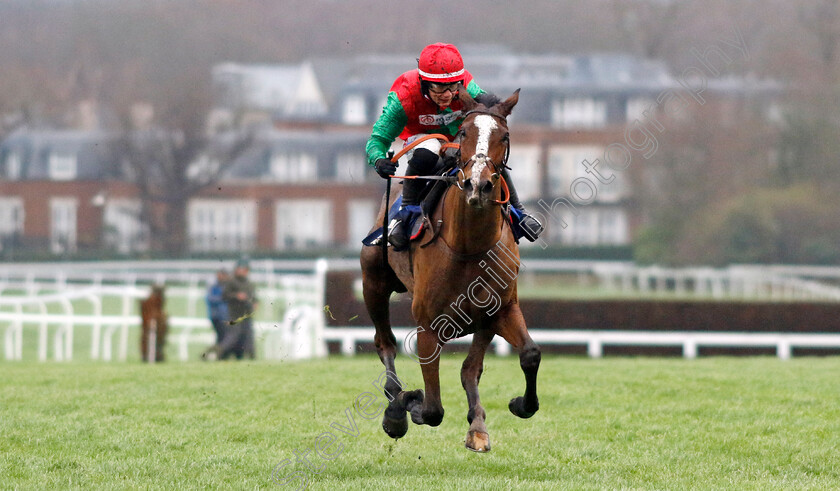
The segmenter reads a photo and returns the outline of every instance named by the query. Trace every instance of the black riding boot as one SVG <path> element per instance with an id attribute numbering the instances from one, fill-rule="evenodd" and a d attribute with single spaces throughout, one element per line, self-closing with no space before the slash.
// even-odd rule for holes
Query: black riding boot
<path id="1" fill-rule="evenodd" d="M 506 182 L 510 193 L 510 205 L 520 213 L 521 217 L 520 226 L 526 239 L 533 243 L 537 239 L 544 229 L 544 226 L 534 217 L 529 214 L 525 209 L 519 198 L 507 167 L 502 172 L 502 176 Z"/>
<path id="2" fill-rule="evenodd" d="M 397 252 L 404 249 L 409 245 L 410 236 L 409 223 L 410 213 L 407 207 L 419 205 L 419 196 L 426 182 L 418 179 L 404 179 L 401 206 L 397 216 L 390 225 L 391 229 L 388 240 Z M 424 175 L 431 173 L 438 162 L 438 155 L 427 149 L 421 148 L 415 150 L 408 164 L 405 175 L 409 176 Z"/>

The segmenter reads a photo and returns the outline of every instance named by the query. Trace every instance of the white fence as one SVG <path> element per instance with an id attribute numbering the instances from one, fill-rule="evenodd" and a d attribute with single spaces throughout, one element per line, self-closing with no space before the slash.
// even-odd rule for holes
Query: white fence
<path id="1" fill-rule="evenodd" d="M 638 266 L 630 262 L 607 261 L 573 261 L 533 260 L 525 262 L 524 274 L 566 273 L 578 275 L 581 283 L 619 294 L 642 295 L 654 297 L 660 295 L 694 298 L 730 300 L 755 300 L 788 301 L 808 300 L 840 302 L 840 268 L 831 267 L 734 265 L 726 268 L 697 267 L 689 268 L 669 268 L 657 266 Z"/>
<path id="2" fill-rule="evenodd" d="M 4 355 L 6 360 L 23 360 L 25 340 L 35 339 L 38 360 L 68 361 L 79 358 L 78 350 L 83 348 L 73 343 L 77 333 L 83 329 L 89 341 L 88 360 L 128 360 L 129 346 L 138 346 L 129 337 L 129 331 L 140 327 L 139 300 L 148 296 L 151 284 L 166 285 L 167 312 L 173 304 L 180 306 L 178 314 L 169 316 L 169 342 L 177 345 L 177 359 L 187 361 L 191 345 L 210 346 L 216 341 L 208 318 L 199 315 L 206 291 L 219 266 L 218 262 L 168 262 L 147 267 L 143 264 L 103 263 L 48 265 L 39 264 L 4 268 L 0 281 L 0 329 L 3 333 Z M 264 359 L 295 359 L 326 355 L 326 345 L 321 341 L 324 325 L 323 309 L 327 261 L 315 262 L 309 270 L 298 267 L 291 273 L 275 274 L 272 261 L 254 261 L 251 279 L 258 283 L 258 296 L 262 305 L 254 321 L 255 334 L 261 341 Z"/>
<path id="3" fill-rule="evenodd" d="M 201 307 L 207 287 L 221 263 L 214 261 L 150 261 L 146 262 L 120 262 L 5 265 L 0 271 L 0 323 L 6 360 L 21 360 L 27 352 L 41 360 L 67 361 L 80 358 L 79 350 L 87 352 L 89 360 L 128 360 L 129 345 L 137 345 L 129 337 L 130 330 L 139 327 L 138 300 L 149 295 L 149 284 L 166 284 L 167 305 L 180 304 L 179 311 L 169 317 L 169 341 L 177 346 L 177 359 L 189 360 L 191 345 L 211 346 L 215 338 Z M 735 266 L 724 269 L 698 268 L 689 269 L 641 268 L 622 262 L 572 261 L 527 261 L 523 270 L 527 274 L 552 274 L 577 275 L 580 283 L 620 293 L 641 292 L 649 296 L 674 295 L 692 298 L 840 301 L 840 268 Z M 358 270 L 358 261 L 312 261 L 253 261 L 251 277 L 259 286 L 261 308 L 254 323 L 265 359 L 299 359 L 326 355 L 328 342 L 338 342 L 344 355 L 353 355 L 359 343 L 373 342 L 373 328 L 325 327 L 324 296 L 327 270 Z M 782 360 L 790 357 L 794 348 L 840 348 L 840 335 L 769 333 L 577 331 L 534 329 L 531 333 L 536 342 L 547 345 L 584 345 L 592 358 L 602 356 L 605 346 L 680 346 L 685 357 L 694 359 L 701 347 L 772 347 Z M 498 337 L 493 343 L 496 354 L 507 355 L 511 348 Z M 87 347 L 74 344 L 79 330 L 89 330 Z M 400 343 L 410 331 L 408 327 L 394 330 Z M 36 349 L 23 349 L 26 342 L 34 344 Z M 452 342 L 469 343 L 469 337 Z"/>
<path id="4" fill-rule="evenodd" d="M 705 347 L 754 348 L 773 348 L 780 359 L 790 359 L 793 348 L 840 348 L 840 334 L 799 334 L 765 333 L 701 332 L 655 332 L 633 331 L 583 331 L 535 329 L 529 331 L 533 340 L 539 345 L 586 345 L 588 357 L 599 358 L 603 356 L 604 346 L 613 346 L 680 347 L 685 358 L 692 359 L 698 356 L 699 348 Z M 332 327 L 325 330 L 326 339 L 340 342 L 342 354 L 354 355 L 358 343 L 373 341 L 374 328 Z M 403 352 L 408 354 L 409 347 L 404 340 L 413 332 L 408 328 L 394 328 L 394 333 Z M 491 343 L 495 353 L 504 356 L 510 354 L 511 348 L 502 338 L 497 336 Z M 449 342 L 459 344 L 467 344 L 471 342 L 472 334 Z"/>

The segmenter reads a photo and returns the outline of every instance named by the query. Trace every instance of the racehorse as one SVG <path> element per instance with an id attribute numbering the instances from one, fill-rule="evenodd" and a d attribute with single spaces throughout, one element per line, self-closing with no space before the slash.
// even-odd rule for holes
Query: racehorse
<path id="1" fill-rule="evenodd" d="M 165 340 L 168 329 L 167 320 L 167 315 L 164 309 L 165 303 L 164 286 L 154 285 L 148 298 L 140 301 L 141 323 L 141 355 L 144 362 L 159 362 L 164 361 L 164 354 Z M 155 334 L 153 352 L 150 352 L 149 340 L 151 331 Z M 152 360 L 150 355 L 154 355 Z"/>
<path id="2" fill-rule="evenodd" d="M 476 103 L 462 86 L 458 94 L 464 105 L 465 118 L 455 140 L 460 144 L 457 175 L 426 224 L 432 238 L 419 245 L 415 241 L 407 251 L 388 254 L 387 265 L 383 259 L 383 248 L 364 247 L 361 254 L 364 302 L 375 327 L 375 347 L 385 368 L 384 392 L 390 402 L 383 416 L 383 430 L 396 440 L 407 432 L 407 412 L 415 424 L 440 425 L 444 415 L 439 386 L 439 354 L 447 340 L 473 333 L 472 343 L 461 370 L 461 380 L 467 396 L 469 428 L 465 443 L 468 449 L 479 452 L 489 451 L 491 447 L 478 390 L 485 353 L 494 336 L 499 335 L 518 350 L 526 385 L 524 395 L 510 399 L 509 410 L 520 418 L 530 418 L 539 408 L 536 383 L 541 354 L 528 333 L 518 300 L 516 280 L 520 263 L 518 249 L 509 221 L 502 211 L 506 186 L 500 174 L 509 154 L 509 137 L 507 119 L 519 98 L 519 90 L 504 101 L 490 107 Z M 425 390 L 404 391 L 395 369 L 397 342 L 390 323 L 389 300 L 391 292 L 412 293 L 412 313 L 418 327 L 410 336 L 416 336 L 416 350 L 412 355 L 421 365 Z M 379 224 L 391 204 L 383 201 L 379 213 Z"/>

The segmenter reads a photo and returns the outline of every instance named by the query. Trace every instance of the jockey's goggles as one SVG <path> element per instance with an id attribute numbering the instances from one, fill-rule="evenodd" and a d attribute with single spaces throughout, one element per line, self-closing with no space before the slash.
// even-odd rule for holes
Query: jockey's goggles
<path id="1" fill-rule="evenodd" d="M 441 95 L 447 92 L 454 94 L 457 92 L 459 83 L 457 81 L 456 83 L 446 84 L 429 83 L 429 92 L 437 95 Z"/>

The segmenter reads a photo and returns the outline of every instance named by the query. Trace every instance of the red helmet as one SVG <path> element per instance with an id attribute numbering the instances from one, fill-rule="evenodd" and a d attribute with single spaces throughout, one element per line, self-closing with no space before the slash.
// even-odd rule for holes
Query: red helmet
<path id="1" fill-rule="evenodd" d="M 421 79 L 428 82 L 446 84 L 462 81 L 464 77 L 464 64 L 461 55 L 454 45 L 442 43 L 436 43 L 427 46 L 422 50 L 418 63 L 419 74 Z"/>

